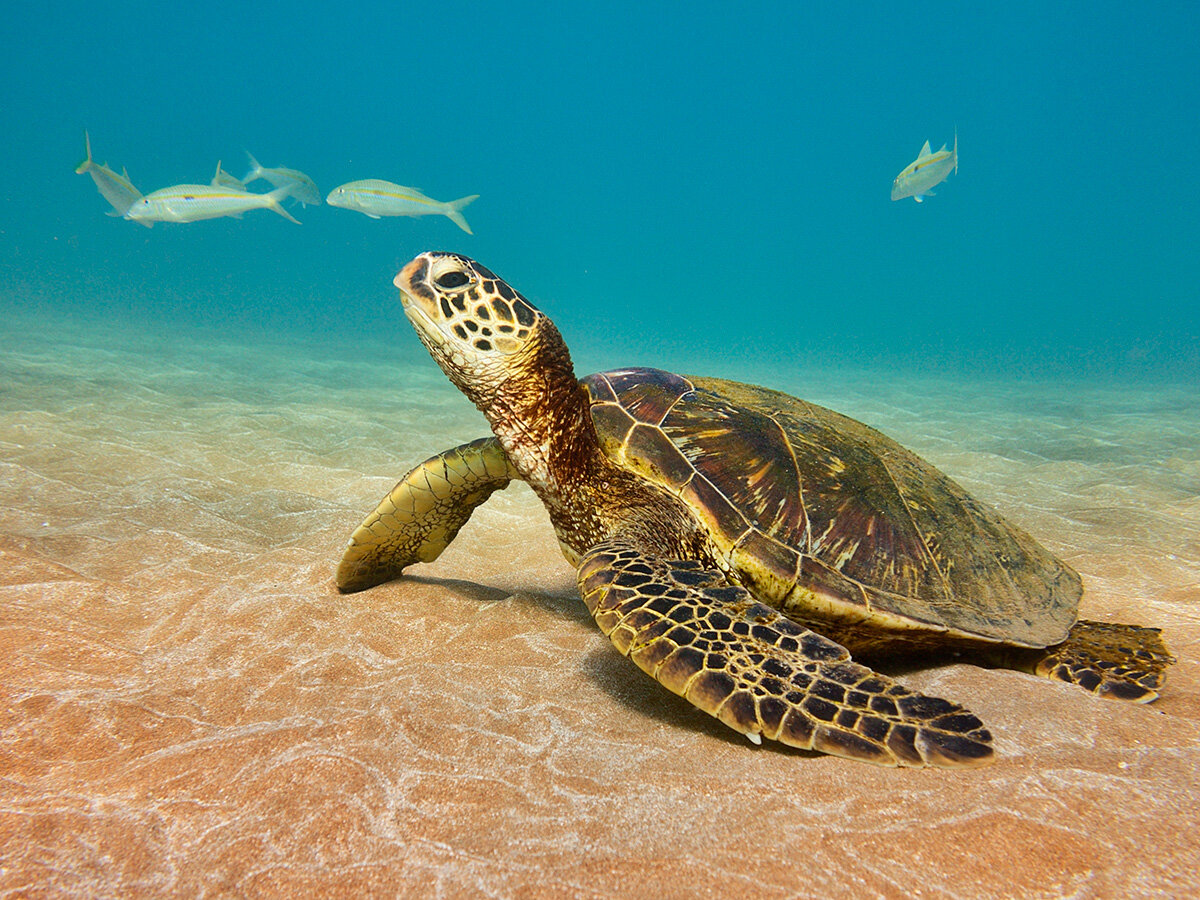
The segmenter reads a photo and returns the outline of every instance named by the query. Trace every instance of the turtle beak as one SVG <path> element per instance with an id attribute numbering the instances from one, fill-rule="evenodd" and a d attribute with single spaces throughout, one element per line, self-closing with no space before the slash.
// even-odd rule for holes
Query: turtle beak
<path id="1" fill-rule="evenodd" d="M 395 277 L 393 283 L 401 292 L 410 298 L 417 296 L 424 296 L 432 301 L 432 293 L 424 283 L 426 275 L 429 269 L 429 260 L 427 254 L 421 254 L 407 263 Z"/>
<path id="2" fill-rule="evenodd" d="M 435 323 L 439 319 L 435 295 L 425 283 L 429 270 L 429 254 L 423 252 L 403 267 L 394 279 L 393 283 L 402 293 L 402 304 L 407 314 L 415 310 L 422 312 L 427 320 Z"/>
<path id="3" fill-rule="evenodd" d="M 404 266 L 394 279 L 395 286 L 404 292 L 408 292 L 413 282 L 422 280 L 428 269 L 428 258 L 424 253 L 416 257 Z"/>

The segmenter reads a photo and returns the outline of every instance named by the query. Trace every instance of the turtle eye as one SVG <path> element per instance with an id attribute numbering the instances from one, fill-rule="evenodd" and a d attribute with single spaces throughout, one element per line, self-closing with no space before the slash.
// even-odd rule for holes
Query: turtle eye
<path id="1" fill-rule="evenodd" d="M 463 271 L 451 271 L 442 275 L 436 279 L 436 284 L 440 287 L 447 289 L 462 287 L 470 282 L 469 277 Z"/>

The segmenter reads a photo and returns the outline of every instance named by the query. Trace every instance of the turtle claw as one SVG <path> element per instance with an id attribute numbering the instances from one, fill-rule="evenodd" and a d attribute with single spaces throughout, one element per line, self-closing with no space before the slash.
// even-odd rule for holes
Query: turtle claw
<path id="1" fill-rule="evenodd" d="M 645 555 L 629 542 L 610 541 L 586 552 L 578 574 L 581 595 L 603 632 L 624 655 L 669 689 L 758 744 L 764 737 L 788 745 L 886 766 L 974 767 L 992 759 L 991 736 L 980 720 L 963 707 L 942 699 L 920 695 L 852 660 L 845 648 L 757 602 L 744 588 L 728 585 L 719 573 Z"/>
<path id="2" fill-rule="evenodd" d="M 987 729 L 981 727 L 973 731 L 973 736 L 927 730 L 922 732 L 917 747 L 926 765 L 944 768 L 966 768 L 988 764 L 994 759 L 994 752 L 991 742 L 991 736 Z"/>

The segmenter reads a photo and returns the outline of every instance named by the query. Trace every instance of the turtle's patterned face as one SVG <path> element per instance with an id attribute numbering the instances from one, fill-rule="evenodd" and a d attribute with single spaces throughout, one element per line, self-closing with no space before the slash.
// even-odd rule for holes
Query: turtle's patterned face
<path id="1" fill-rule="evenodd" d="M 519 351 L 537 331 L 545 317 L 517 292 L 486 268 L 466 257 L 451 253 L 428 252 L 419 255 L 406 265 L 393 281 L 401 291 L 404 310 L 426 346 L 444 368 L 450 366 L 465 373 L 476 367 L 503 364 L 503 358 Z"/>
<path id="2" fill-rule="evenodd" d="M 401 291 L 404 310 L 423 344 L 450 380 L 484 413 L 512 459 L 538 451 L 545 442 L 541 436 L 562 416 L 561 406 L 574 403 L 587 413 L 565 343 L 552 321 L 486 268 L 468 258 L 451 253 L 427 252 L 415 257 L 396 277 L 394 282 Z M 531 457 L 522 471 L 528 481 L 539 464 L 545 470 L 545 459 Z"/>

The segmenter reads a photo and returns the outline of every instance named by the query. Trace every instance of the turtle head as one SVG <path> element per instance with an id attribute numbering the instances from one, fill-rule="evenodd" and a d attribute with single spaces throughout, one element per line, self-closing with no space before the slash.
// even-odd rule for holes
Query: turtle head
<path id="1" fill-rule="evenodd" d="M 552 322 L 516 291 L 481 264 L 466 257 L 448 252 L 425 252 L 412 259 L 393 280 L 401 292 L 404 311 L 427 349 L 453 382 L 487 414 L 491 400 L 504 391 L 518 390 L 532 379 L 541 382 L 549 371 L 564 363 L 573 385 L 574 378 L 565 344 Z"/>

